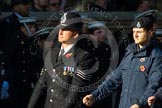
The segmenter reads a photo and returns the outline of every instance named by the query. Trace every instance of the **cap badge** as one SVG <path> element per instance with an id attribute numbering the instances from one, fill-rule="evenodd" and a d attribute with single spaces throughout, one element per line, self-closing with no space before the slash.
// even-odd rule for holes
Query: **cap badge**
<path id="1" fill-rule="evenodd" d="M 139 23 L 138 21 L 136 26 L 139 28 L 141 27 L 140 21 Z"/>
<path id="2" fill-rule="evenodd" d="M 67 13 L 64 13 L 63 17 L 61 17 L 61 21 L 60 21 L 62 25 L 63 22 L 64 24 L 67 19 L 66 17 Z"/>

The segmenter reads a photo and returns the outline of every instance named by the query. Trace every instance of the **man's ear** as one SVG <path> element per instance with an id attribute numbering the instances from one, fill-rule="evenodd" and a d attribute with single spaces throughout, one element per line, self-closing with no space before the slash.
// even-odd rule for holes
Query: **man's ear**
<path id="1" fill-rule="evenodd" d="M 73 32 L 74 38 L 78 38 L 79 34 L 79 32 Z"/>
<path id="2" fill-rule="evenodd" d="M 24 34 L 26 30 L 25 27 L 21 26 L 20 29 Z"/>
<path id="3" fill-rule="evenodd" d="M 151 39 L 154 35 L 154 31 L 153 30 L 149 30 L 149 32 L 148 32 L 151 37 Z"/>

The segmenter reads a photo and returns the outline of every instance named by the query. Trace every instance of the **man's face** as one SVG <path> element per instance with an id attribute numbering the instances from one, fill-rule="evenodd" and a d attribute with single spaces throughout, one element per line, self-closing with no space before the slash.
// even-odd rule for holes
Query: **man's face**
<path id="1" fill-rule="evenodd" d="M 23 16 L 28 16 L 30 11 L 30 7 L 31 5 L 27 3 L 28 4 L 20 4 L 16 5 L 17 9 L 17 12 Z"/>
<path id="2" fill-rule="evenodd" d="M 65 29 L 60 29 L 59 32 L 58 37 L 58 41 L 61 43 L 68 44 L 72 44 L 75 40 L 77 33 L 74 31 L 69 29 L 63 28 Z"/>
<path id="3" fill-rule="evenodd" d="M 47 6 L 48 6 L 49 0 L 38 0 L 38 5 L 40 6 L 44 6 L 42 7 Z"/>
<path id="4" fill-rule="evenodd" d="M 102 42 L 105 41 L 106 37 L 106 34 L 104 29 L 96 29 L 93 33 L 94 36 L 98 36 L 97 37 L 98 42 Z"/>
<path id="5" fill-rule="evenodd" d="M 35 33 L 36 31 L 36 25 L 32 24 L 28 24 L 27 26 L 31 34 Z M 27 36 L 29 36 L 29 34 L 24 26 L 21 26 L 21 31 Z"/>
<path id="6" fill-rule="evenodd" d="M 149 10 L 151 7 L 151 5 L 153 5 L 152 1 L 144 1 L 140 4 L 139 5 L 137 9 L 137 11 L 142 12 Z"/>
<path id="7" fill-rule="evenodd" d="M 149 43 L 149 42 L 151 38 L 151 31 L 147 31 L 143 28 L 133 28 L 133 34 L 134 42 L 139 45 L 140 49 L 141 48 Z"/>
<path id="8" fill-rule="evenodd" d="M 60 0 L 49 0 L 49 4 L 48 9 L 50 11 L 57 11 L 61 9 L 60 1 L 61 2 Z"/>

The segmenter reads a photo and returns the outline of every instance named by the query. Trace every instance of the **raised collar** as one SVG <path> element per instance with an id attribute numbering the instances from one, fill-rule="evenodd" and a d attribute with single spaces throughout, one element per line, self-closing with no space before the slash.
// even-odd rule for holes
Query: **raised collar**
<path id="1" fill-rule="evenodd" d="M 141 49 L 137 46 L 138 45 L 134 43 L 128 46 L 126 50 L 130 51 L 131 52 L 136 56 L 146 56 L 150 54 L 154 47 L 154 41 L 150 41 L 150 43 L 142 48 Z"/>

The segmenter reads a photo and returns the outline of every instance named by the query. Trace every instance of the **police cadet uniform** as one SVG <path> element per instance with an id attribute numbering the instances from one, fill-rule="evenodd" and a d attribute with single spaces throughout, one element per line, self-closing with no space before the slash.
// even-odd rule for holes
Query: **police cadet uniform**
<path id="1" fill-rule="evenodd" d="M 20 24 L 20 26 L 22 26 L 26 29 L 28 36 L 21 31 L 18 31 L 16 48 L 15 49 L 16 53 L 16 57 L 15 57 L 11 68 L 13 73 L 11 73 L 11 80 L 14 80 L 13 84 L 14 88 L 13 91 L 15 100 L 18 105 L 15 107 L 27 107 L 28 102 L 33 90 L 35 86 L 35 84 L 39 77 L 40 72 L 43 66 L 43 62 L 40 50 L 39 50 L 37 45 L 34 39 L 30 37 L 31 35 L 29 28 L 26 26 L 31 25 L 36 25 L 36 18 L 34 17 L 24 17 L 24 18 L 19 20 Z"/>
<path id="2" fill-rule="evenodd" d="M 95 53 L 94 51 L 96 57 L 98 58 L 99 64 L 99 68 L 97 73 L 96 74 L 96 81 L 102 79 L 100 78 L 104 79 L 103 77 L 106 73 L 108 70 L 110 64 L 111 52 L 111 48 L 108 44 L 108 40 L 106 34 L 107 36 L 106 32 L 105 34 L 102 33 L 101 28 L 102 29 L 106 30 L 103 28 L 106 27 L 106 22 L 97 21 L 95 22 L 90 22 L 88 25 L 88 33 L 92 35 L 92 36 L 97 38 L 94 33 L 96 30 L 100 30 L 99 32 L 103 34 L 102 35 L 105 35 L 105 39 L 101 41 L 99 40 L 97 40 L 98 45 L 95 49 Z"/>
<path id="3" fill-rule="evenodd" d="M 8 16 L 2 20 L 0 25 L 1 27 L 0 26 L 1 30 L 0 28 L 1 37 L 0 54 L 0 66 L 5 69 L 6 67 L 7 59 L 10 59 L 6 56 L 9 55 L 13 54 L 11 53 L 10 52 L 12 52 L 14 49 L 10 47 L 11 44 L 15 44 L 16 40 L 16 34 L 18 34 L 14 31 L 18 31 L 19 22 L 18 19 L 20 17 L 22 17 L 20 14 L 14 11 L 10 16 Z M 23 4 L 27 4 L 31 1 L 27 0 L 12 0 L 11 4 L 13 8 L 14 5 Z M 7 54 L 5 53 L 7 52 L 3 51 L 7 49 L 9 51 L 11 51 Z M 5 74 L 7 74 L 6 72 Z"/>
<path id="4" fill-rule="evenodd" d="M 136 19 L 142 17 L 147 17 L 151 19 L 149 20 L 152 20 L 154 24 L 153 25 L 153 29 L 156 29 L 156 25 L 158 16 L 159 16 L 159 12 L 156 10 L 149 10 L 147 11 L 146 11 L 136 15 L 135 18 Z M 129 44 L 133 42 L 132 31 L 130 31 L 132 32 L 128 34 L 129 39 L 123 41 L 128 43 L 124 45 L 125 44 L 121 44 L 119 48 L 119 49 L 120 55 L 119 53 L 120 56 L 119 61 L 121 61 L 125 53 L 125 50 L 123 50 L 124 46 L 126 48 L 128 45 Z M 117 92 L 116 97 L 115 107 L 116 106 L 115 108 L 118 108 L 118 106 L 120 95 L 119 95 L 121 91 L 121 90 L 120 88 Z M 113 35 L 117 35 L 119 34 L 115 34 Z M 122 38 L 124 37 L 123 35 Z"/>
<path id="5" fill-rule="evenodd" d="M 92 67 L 94 66 L 96 62 L 94 58 L 86 51 L 78 47 L 77 42 L 69 51 L 65 52 L 59 60 L 59 51 L 61 54 L 61 48 L 54 48 L 45 55 L 45 65 L 43 69 L 42 68 L 41 76 L 37 83 L 31 98 L 29 102 L 28 108 L 35 108 L 35 106 L 43 89 L 46 88 L 46 100 L 44 108 L 81 108 L 83 107 L 82 100 L 83 96 L 88 93 L 91 89 L 88 85 L 92 83 L 91 81 L 93 73 L 96 71 L 96 67 Z M 71 29 L 75 31 L 80 31 L 82 27 L 82 23 L 78 19 L 82 19 L 78 13 L 74 12 L 66 12 L 68 13 L 64 13 L 63 17 L 61 19 L 61 28 L 65 29 Z M 76 19 L 74 22 L 70 19 L 75 19 L 76 17 L 77 21 Z M 68 21 L 70 22 L 72 23 L 68 23 Z"/>
<path id="6" fill-rule="evenodd" d="M 10 107 L 21 108 L 26 108 L 31 94 L 34 88 L 35 84 L 38 79 L 42 67 L 43 67 L 41 57 L 40 59 L 39 53 L 36 46 L 31 39 L 31 33 L 28 27 L 28 24 L 35 26 L 36 24 L 36 18 L 34 17 L 24 17 L 19 19 L 18 30 L 14 32 L 16 36 L 14 41 L 11 45 L 10 48 L 13 50 L 6 50 L 7 56 L 7 68 L 6 68 L 8 76 L 8 81 L 10 86 L 9 91 L 9 96 L 10 94 L 9 100 L 10 98 L 10 104 L 9 102 Z M 26 31 L 27 32 L 23 32 L 21 28 L 22 26 Z M 10 54 L 7 53 L 12 53 Z"/>
<path id="7" fill-rule="evenodd" d="M 149 44 L 146 45 L 141 48 L 138 47 L 137 44 L 133 43 L 128 46 L 126 50 L 126 53 L 124 57 L 118 67 L 110 74 L 99 88 L 91 93 L 94 98 L 99 100 L 103 98 L 102 97 L 106 95 L 107 96 L 111 94 L 113 92 L 122 84 L 122 90 L 120 100 L 119 108 L 129 108 L 133 105 L 137 105 L 141 108 L 149 108 L 148 104 L 147 106 L 147 101 L 148 97 L 154 94 L 159 86 L 160 86 L 160 82 L 162 81 L 162 71 L 161 73 L 162 67 L 162 63 L 161 65 L 162 59 L 162 53 L 158 47 L 154 44 L 154 40 L 150 40 Z M 149 18 L 145 17 L 141 17 L 134 20 L 131 26 L 134 28 L 142 28 L 147 29 L 153 25 L 151 24 L 153 24 Z"/>
<path id="8" fill-rule="evenodd" d="M 95 50 L 95 52 L 94 52 L 96 57 L 97 57 L 99 62 L 99 66 L 97 71 L 94 75 L 94 80 L 95 82 L 100 81 L 100 84 L 104 79 L 105 81 L 105 77 L 108 73 L 108 70 L 110 65 L 111 53 L 111 48 L 108 43 L 108 40 L 106 36 L 108 34 L 103 34 L 101 30 L 102 29 L 107 30 L 103 28 L 106 27 L 106 22 L 96 21 L 94 22 L 92 22 L 88 23 L 88 33 L 92 35 L 92 36 L 97 38 L 101 38 L 102 37 L 97 37 L 97 35 L 95 35 L 95 31 L 96 33 L 97 31 L 98 35 L 105 35 L 105 39 L 101 41 L 102 40 L 97 39 L 98 45 Z M 110 97 L 112 96 L 108 97 L 97 103 L 92 106 L 95 108 L 102 108 L 106 106 L 106 107 L 111 108 L 112 108 L 112 97 Z"/>
<path id="9" fill-rule="evenodd" d="M 18 18 L 20 18 L 23 16 L 19 14 L 21 13 L 17 13 L 16 11 L 12 11 L 14 12 L 9 16 L 8 16 L 2 20 L 0 27 L 1 26 L 0 34 L 1 32 L 1 40 L 0 55 L 0 65 L 3 69 L 7 69 L 6 68 L 6 65 L 8 61 L 12 55 L 13 50 L 14 52 L 14 47 L 11 47 L 12 44 L 15 44 L 16 40 L 17 32 L 15 31 L 18 31 L 19 27 L 19 22 Z M 11 4 L 13 8 L 15 6 L 13 5 L 23 4 L 27 4 L 31 1 L 27 0 L 12 0 Z M 6 70 L 5 70 L 5 72 L 8 72 Z M 4 73 L 6 74 L 8 73 L 6 73 Z"/>
<path id="10" fill-rule="evenodd" d="M 26 5 L 28 5 L 30 1 L 31 0 L 12 0 L 12 4 L 13 12 L 12 14 L 3 19 L 1 24 L 2 28 L 0 32 L 2 37 L 1 44 L 2 46 L 0 50 L 1 53 L 0 64 L 3 68 L 4 75 L 5 73 L 7 77 L 5 80 L 9 83 L 9 100 L 6 100 L 7 103 L 6 104 L 4 107 L 5 108 L 10 108 L 12 107 L 21 108 L 15 105 L 22 104 L 24 103 L 20 102 L 20 101 L 16 103 L 15 100 L 19 95 L 15 94 L 17 93 L 13 91 L 16 86 L 13 85 L 13 84 L 15 80 L 16 79 L 12 79 L 16 76 L 17 77 L 22 77 L 22 76 L 14 72 L 16 68 L 21 68 L 21 65 L 15 67 L 13 66 L 17 64 L 15 63 L 17 59 L 16 59 L 18 55 L 16 53 L 16 49 L 19 47 L 17 46 L 20 38 L 19 39 L 18 32 L 20 31 L 19 24 L 19 20 L 17 19 L 21 18 L 26 15 L 28 16 L 27 14 L 19 13 L 18 10 L 15 10 L 16 5 L 17 6 L 19 6 L 19 4 Z M 26 9 L 25 13 L 29 12 Z M 21 10 L 23 8 L 22 6 Z M 22 99 L 24 99 L 23 97 Z"/>

